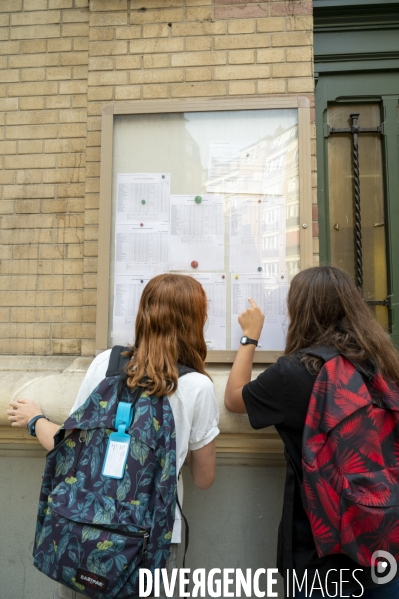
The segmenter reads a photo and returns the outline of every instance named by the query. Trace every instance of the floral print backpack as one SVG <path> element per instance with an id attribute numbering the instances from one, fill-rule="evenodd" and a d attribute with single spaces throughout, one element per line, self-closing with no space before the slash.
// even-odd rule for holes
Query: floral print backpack
<path id="1" fill-rule="evenodd" d="M 94 599 L 124 599 L 138 594 L 139 567 L 152 570 L 165 567 L 172 535 L 177 494 L 176 455 L 176 435 L 173 414 L 168 398 L 152 396 L 138 390 L 131 390 L 124 385 L 120 376 L 107 376 L 91 394 L 83 405 L 68 418 L 55 437 L 55 448 L 48 453 L 41 489 L 33 554 L 35 567 L 51 578 L 76 591 Z M 129 437 L 126 464 L 121 478 L 113 478 L 102 474 L 110 434 L 115 431 L 117 409 L 120 402 L 134 405 L 131 425 L 125 430 Z M 179 377 L 194 370 L 184 367 L 179 369 Z M 123 348 L 119 346 L 113 352 L 119 354 Z"/>

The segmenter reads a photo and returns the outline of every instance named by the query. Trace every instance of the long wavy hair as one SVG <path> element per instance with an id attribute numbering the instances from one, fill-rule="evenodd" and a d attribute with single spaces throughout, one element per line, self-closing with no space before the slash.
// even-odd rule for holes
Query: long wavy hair
<path id="1" fill-rule="evenodd" d="M 140 386 L 145 387 L 148 392 L 157 396 L 170 395 L 177 389 L 178 377 L 177 363 L 193 368 L 200 373 L 207 374 L 204 369 L 207 350 L 203 330 L 207 315 L 207 298 L 202 286 L 193 277 L 176 274 L 162 274 L 151 279 L 145 287 L 141 297 L 135 327 L 135 342 L 131 349 L 131 359 L 126 367 L 127 383 L 130 388 Z"/>
<path id="2" fill-rule="evenodd" d="M 350 359 L 354 361 L 366 361 L 371 359 L 381 373 L 392 381 L 399 383 L 399 354 L 393 345 L 389 337 L 378 323 L 350 277 L 341 269 L 330 266 L 320 266 L 306 269 L 297 274 L 292 280 L 287 300 L 288 311 L 290 319 L 284 355 L 289 356 L 304 348 L 319 346 L 333 346 Z M 320 370 L 321 361 L 304 353 L 303 361 L 309 372 L 316 373 Z"/>

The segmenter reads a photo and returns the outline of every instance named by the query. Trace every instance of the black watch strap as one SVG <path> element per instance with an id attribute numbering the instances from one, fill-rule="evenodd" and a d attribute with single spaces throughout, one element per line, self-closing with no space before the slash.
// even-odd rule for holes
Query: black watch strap
<path id="1" fill-rule="evenodd" d="M 36 437 L 36 430 L 35 432 L 36 424 L 37 420 L 44 418 L 48 420 L 49 420 L 45 415 L 41 414 L 36 416 L 29 421 L 27 425 L 27 428 L 30 435 Z"/>
<path id="2" fill-rule="evenodd" d="M 240 340 L 240 344 L 245 345 L 252 344 L 256 346 L 257 348 L 258 344 L 258 341 L 250 338 L 244 335 L 245 336 L 242 336 Z"/>

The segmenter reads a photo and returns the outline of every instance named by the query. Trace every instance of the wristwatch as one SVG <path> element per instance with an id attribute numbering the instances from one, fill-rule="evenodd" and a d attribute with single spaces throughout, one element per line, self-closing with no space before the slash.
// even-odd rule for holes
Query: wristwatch
<path id="1" fill-rule="evenodd" d="M 240 344 L 243 345 L 253 344 L 254 345 L 257 347 L 258 345 L 258 341 L 250 338 L 246 336 L 242 336 L 240 340 Z"/>
<path id="2" fill-rule="evenodd" d="M 48 420 L 49 420 L 45 415 L 41 414 L 34 417 L 28 422 L 27 427 L 28 431 L 30 435 L 36 437 L 36 430 L 35 432 L 36 424 L 37 420 L 44 418 Z"/>

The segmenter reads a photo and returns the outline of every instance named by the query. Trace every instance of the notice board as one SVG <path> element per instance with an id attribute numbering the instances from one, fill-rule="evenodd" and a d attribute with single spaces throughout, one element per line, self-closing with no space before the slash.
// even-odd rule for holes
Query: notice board
<path id="1" fill-rule="evenodd" d="M 273 361 L 284 348 L 287 325 L 286 298 L 291 277 L 312 263 L 310 166 L 310 114 L 308 98 L 284 97 L 251 99 L 116 103 L 105 106 L 103 115 L 101 165 L 97 331 L 96 345 L 99 352 L 114 345 L 133 343 L 135 318 L 142 289 L 153 276 L 166 272 L 173 272 L 194 276 L 202 285 L 208 298 L 208 317 L 204 332 L 208 350 L 208 361 L 232 362 L 242 333 L 237 320 L 239 314 L 248 307 L 248 297 L 255 299 L 265 313 L 265 325 L 254 357 L 257 362 Z"/>

